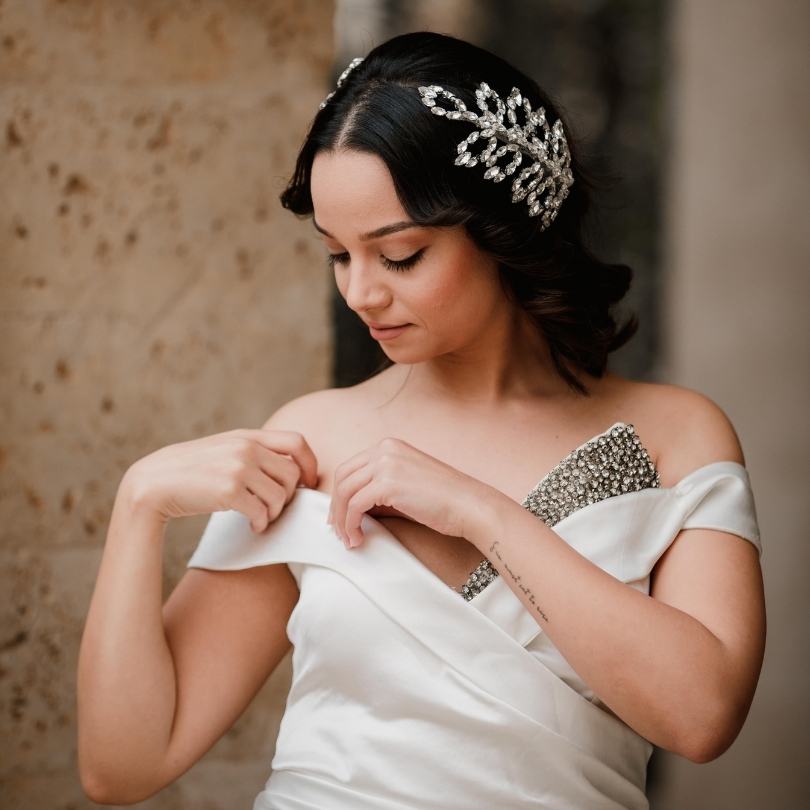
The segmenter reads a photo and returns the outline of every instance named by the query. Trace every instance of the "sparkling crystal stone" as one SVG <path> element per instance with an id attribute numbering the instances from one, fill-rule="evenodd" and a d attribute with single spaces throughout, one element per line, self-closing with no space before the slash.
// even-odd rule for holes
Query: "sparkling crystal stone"
<path id="1" fill-rule="evenodd" d="M 580 508 L 614 496 L 660 486 L 659 474 L 648 452 L 641 443 L 631 423 L 619 423 L 607 431 L 592 438 L 566 456 L 547 473 L 525 498 L 522 505 L 551 527 Z M 486 557 L 470 574 L 466 583 L 459 588 L 452 588 L 469 602 L 500 574 Z"/>
<path id="2" fill-rule="evenodd" d="M 432 113 L 454 121 L 470 121 L 483 137 L 490 139 L 489 145 L 478 157 L 465 160 L 454 159 L 455 165 L 469 168 L 481 163 L 487 167 L 483 178 L 497 183 L 514 173 L 525 155 L 532 160 L 527 172 L 523 172 L 513 181 L 511 202 L 522 201 L 537 184 L 524 191 L 518 187 L 525 179 L 535 173 L 557 178 L 557 183 L 542 183 L 534 196 L 527 198 L 529 216 L 540 216 L 543 230 L 552 222 L 574 179 L 569 167 L 571 158 L 564 135 L 562 122 L 559 118 L 551 128 L 547 124 L 543 106 L 533 111 L 529 100 L 514 86 L 505 101 L 485 82 L 481 82 L 474 92 L 480 115 L 468 110 L 462 100 L 438 85 L 418 88 L 423 102 Z M 437 106 L 434 99 L 441 94 L 455 106 L 455 110 Z M 499 159 L 504 157 L 509 150 L 515 151 L 516 159 L 499 164 Z M 469 136 L 457 146 L 459 154 L 467 150 L 465 144 L 473 142 Z M 542 126 L 544 139 L 540 139 L 534 134 L 537 126 Z M 521 125 L 517 120 L 517 109 L 521 110 L 525 122 Z M 543 202 L 534 198 L 541 193 L 547 198 Z M 506 146 L 496 147 L 496 141 L 506 142 Z M 495 110 L 491 109 L 490 100 L 494 102 Z"/>

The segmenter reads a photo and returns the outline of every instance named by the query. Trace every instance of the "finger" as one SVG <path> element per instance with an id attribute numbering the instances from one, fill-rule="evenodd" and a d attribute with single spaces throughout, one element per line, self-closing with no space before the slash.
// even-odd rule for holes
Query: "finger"
<path id="1" fill-rule="evenodd" d="M 349 500 L 347 507 L 345 527 L 350 549 L 359 546 L 365 539 L 361 527 L 362 519 L 366 512 L 381 500 L 383 495 L 381 486 L 378 481 L 370 481 L 367 485 L 358 490 Z"/>
<path id="2" fill-rule="evenodd" d="M 357 470 L 340 484 L 337 500 L 335 502 L 335 526 L 340 530 L 341 538 L 347 544 L 349 540 L 349 505 L 358 492 L 369 485 L 375 478 L 370 464 Z M 374 504 L 369 504 L 370 509 Z"/>
<path id="3" fill-rule="evenodd" d="M 368 485 L 372 478 L 372 471 L 370 465 L 365 465 L 340 482 L 332 496 L 333 522 L 345 544 L 348 540 L 347 523 L 348 504 L 357 491 Z"/>
<path id="4" fill-rule="evenodd" d="M 282 485 L 259 469 L 250 469 L 245 473 L 244 480 L 247 488 L 254 494 L 261 499 L 264 504 L 268 523 L 276 519 L 283 509 L 287 501 L 287 492 Z"/>
<path id="5" fill-rule="evenodd" d="M 302 471 L 302 479 L 312 487 L 316 487 L 318 478 L 317 461 L 316 457 L 310 446 L 302 434 L 292 431 L 269 429 L 245 429 L 236 429 L 235 432 L 248 438 L 252 439 L 268 449 L 278 453 L 290 455 Z"/>
<path id="6" fill-rule="evenodd" d="M 371 457 L 373 448 L 369 448 L 354 455 L 337 466 L 334 471 L 332 489 L 332 500 L 330 506 L 328 521 L 332 522 L 336 521 L 337 513 L 335 509 L 336 495 L 349 477 L 367 464 Z"/>
<path id="7" fill-rule="evenodd" d="M 285 503 L 289 502 L 293 495 L 302 476 L 302 471 L 296 462 L 285 455 L 281 455 L 262 446 L 257 446 L 258 456 L 257 455 L 259 469 L 279 483 L 285 489 Z"/>
<path id="8" fill-rule="evenodd" d="M 269 522 L 267 508 L 266 504 L 257 496 L 248 489 L 242 488 L 234 499 L 233 508 L 245 515 L 250 522 L 252 530 L 256 533 L 262 532 L 267 526 Z"/>

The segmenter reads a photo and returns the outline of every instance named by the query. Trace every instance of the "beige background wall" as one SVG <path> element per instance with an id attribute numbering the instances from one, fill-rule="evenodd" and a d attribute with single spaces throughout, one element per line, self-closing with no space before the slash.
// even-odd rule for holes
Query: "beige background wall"
<path id="1" fill-rule="evenodd" d="M 6 809 L 93 807 L 83 796 L 75 772 L 75 670 L 78 645 L 118 480 L 131 461 L 166 443 L 261 422 L 278 404 L 300 393 L 328 385 L 328 277 L 308 226 L 281 209 L 277 199 L 309 119 L 330 87 L 333 3 L 322 1 L 0 0 L 0 583 L 0 804 Z M 783 0 L 681 0 L 674 4 L 672 125 L 674 154 L 669 168 L 666 353 L 659 377 L 705 391 L 726 409 L 740 432 L 753 481 L 763 537 L 769 632 L 764 672 L 747 725 L 733 747 L 719 760 L 703 766 L 663 754 L 664 782 L 652 810 L 795 807 L 809 803 L 802 764 L 808 753 L 807 616 L 808 442 L 807 317 L 807 117 L 802 108 L 808 4 Z M 288 658 L 237 724 L 191 772 L 142 808 L 247 808 L 267 775 L 289 676 Z M 177 581 L 206 518 L 172 523 L 167 540 L 165 592 Z"/>
<path id="2" fill-rule="evenodd" d="M 768 632 L 763 672 L 746 726 L 730 749 L 714 762 L 699 765 L 665 754 L 665 791 L 652 810 L 749 810 L 810 807 L 810 786 L 806 765 L 810 750 L 810 702 L 806 696 L 810 655 L 808 572 L 810 568 L 810 427 L 810 398 L 808 322 L 810 296 L 808 206 L 810 187 L 810 115 L 807 104 L 809 4 L 792 0 L 684 0 L 676 5 L 673 26 L 674 93 L 670 107 L 675 142 L 670 164 L 666 294 L 668 361 L 661 377 L 705 392 L 726 410 L 740 435 L 753 486 L 763 542 Z"/>
<path id="3" fill-rule="evenodd" d="M 278 199 L 307 126 L 326 92 L 332 60 L 332 3 L 326 0 L 87 1 L 17 0 L 0 4 L 0 476 L 0 751 L 0 806 L 30 810 L 87 808 L 75 770 L 75 672 L 78 644 L 120 475 L 133 460 L 163 445 L 240 426 L 258 427 L 281 402 L 329 383 L 328 297 L 331 281 L 311 234 L 312 228 L 281 208 Z M 247 808 L 267 775 L 286 686 L 282 667 L 249 711 L 193 772 L 143 806 L 157 808 Z M 179 577 L 206 518 L 171 523 L 167 539 L 165 593 Z"/>

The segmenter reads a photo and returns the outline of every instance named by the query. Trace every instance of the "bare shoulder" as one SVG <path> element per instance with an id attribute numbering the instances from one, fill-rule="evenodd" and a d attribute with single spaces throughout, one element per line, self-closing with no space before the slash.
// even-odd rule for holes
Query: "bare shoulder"
<path id="1" fill-rule="evenodd" d="M 363 406 L 364 398 L 354 385 L 349 387 L 320 389 L 304 394 L 286 402 L 276 409 L 268 418 L 263 427 L 281 430 L 291 430 L 316 432 L 326 430 L 333 430 L 342 419 L 349 416 L 357 408 Z"/>
<path id="2" fill-rule="evenodd" d="M 319 477 L 321 481 L 325 469 L 331 468 L 336 438 L 346 431 L 345 414 L 349 411 L 352 395 L 349 390 L 341 388 L 329 388 L 312 391 L 297 397 L 283 404 L 272 413 L 263 425 L 264 429 L 294 432 L 300 434 L 316 457 Z"/>
<path id="3" fill-rule="evenodd" d="M 396 384 L 397 374 L 387 374 L 387 370 L 361 383 L 345 387 L 320 389 L 299 396 L 283 404 L 273 412 L 263 425 L 265 429 L 293 431 L 302 435 L 317 458 L 320 484 L 319 489 L 332 473 L 336 464 L 357 450 L 357 445 L 363 444 L 375 406 L 384 402 L 390 391 Z"/>
<path id="4" fill-rule="evenodd" d="M 345 390 L 338 388 L 327 388 L 306 393 L 284 403 L 271 414 L 264 424 L 263 428 L 304 432 L 316 428 L 324 422 L 324 418 L 342 408 L 342 404 L 346 397 Z"/>
<path id="5" fill-rule="evenodd" d="M 693 470 L 714 462 L 726 460 L 746 465 L 739 437 L 730 419 L 721 406 L 707 395 L 694 389 L 669 383 L 654 383 L 633 381 L 634 399 L 650 432 L 654 434 L 657 454 L 656 464 L 664 487 L 672 486 Z"/>
<path id="6" fill-rule="evenodd" d="M 349 386 L 320 389 L 299 396 L 283 404 L 269 417 L 264 427 L 282 430 L 332 431 L 344 420 L 350 421 L 354 419 L 362 422 L 368 412 L 394 394 L 402 379 L 403 373 L 398 367 L 390 367 L 362 382 Z"/>

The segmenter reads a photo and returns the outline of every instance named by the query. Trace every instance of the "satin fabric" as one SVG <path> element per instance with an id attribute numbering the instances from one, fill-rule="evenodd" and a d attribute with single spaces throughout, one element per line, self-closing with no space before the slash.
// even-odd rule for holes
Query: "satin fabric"
<path id="1" fill-rule="evenodd" d="M 501 575 L 469 602 L 445 584 L 373 517 L 363 516 L 364 545 L 349 552 L 326 523 L 331 496 L 300 487 L 281 515 L 260 535 L 253 534 L 247 518 L 236 510 L 213 513 L 187 567 L 227 570 L 286 562 L 296 579 L 301 594 L 286 626 L 293 648 L 293 677 L 267 783 L 255 800 L 252 810 L 466 810 L 470 808 L 649 809 L 645 793 L 646 766 L 653 746 L 602 705 L 554 647 Z M 721 461 L 696 469 L 671 488 L 656 487 L 622 494 L 580 508 L 552 527 L 572 547 L 618 579 L 648 594 L 651 568 L 683 528 L 711 528 L 731 532 L 762 550 L 748 471 L 737 462 Z"/>

